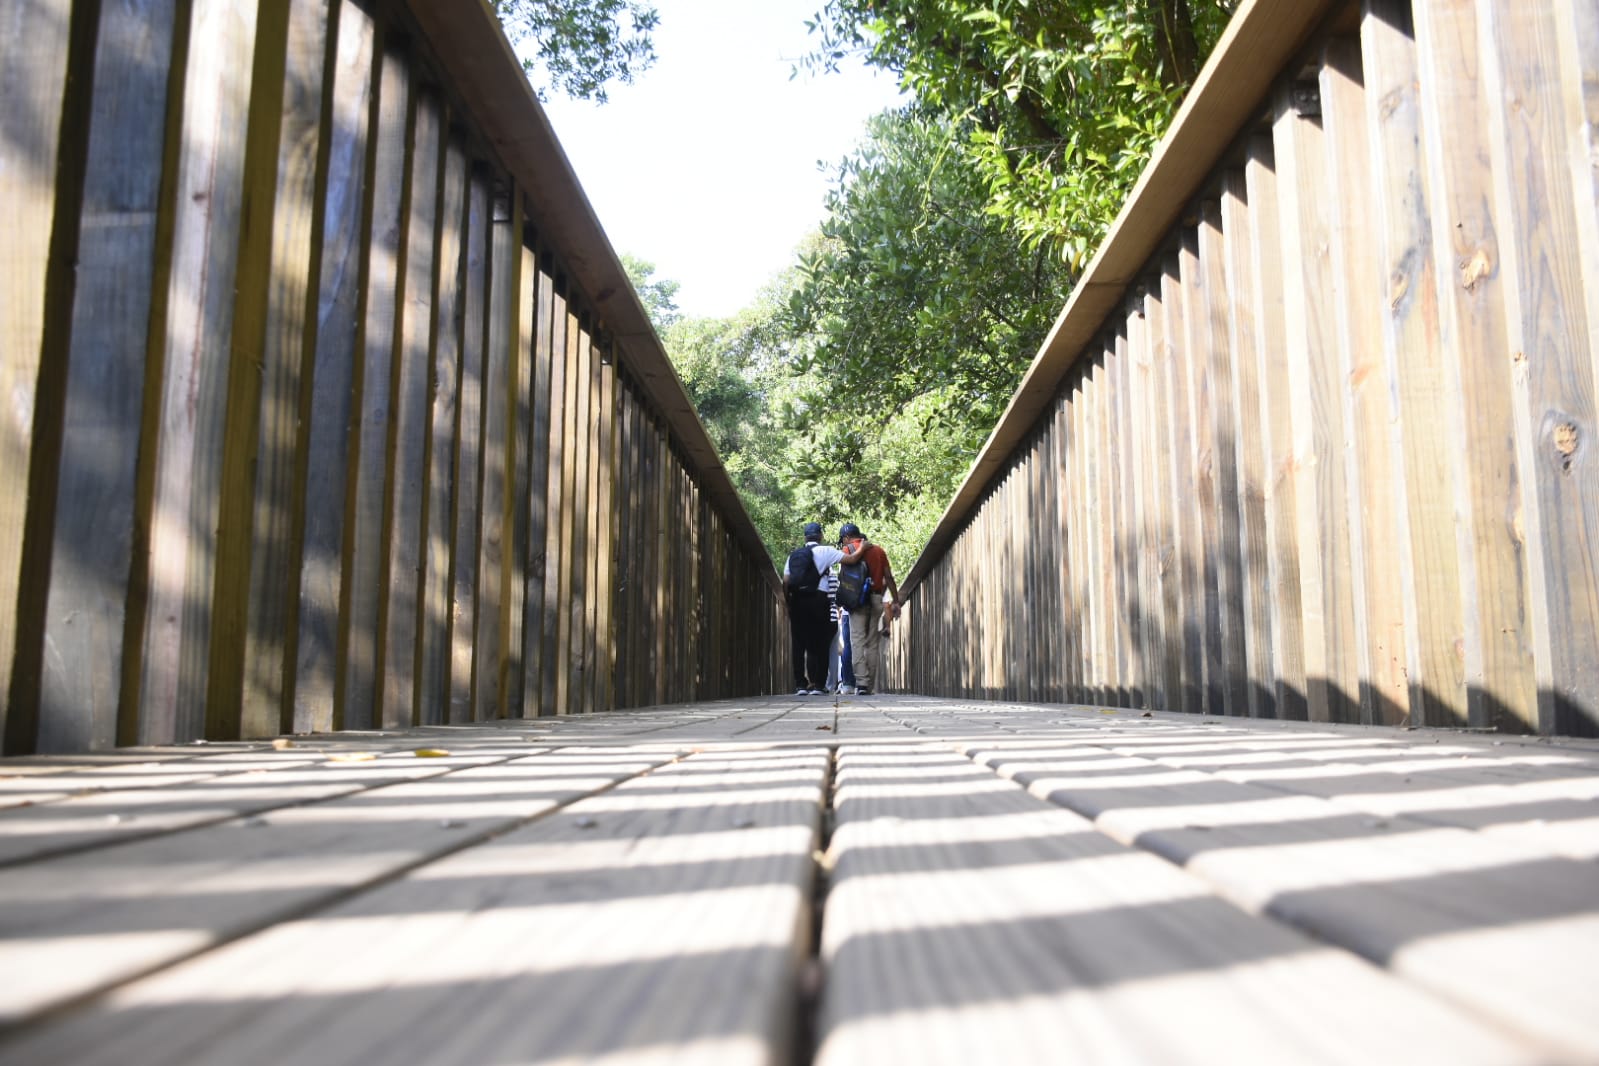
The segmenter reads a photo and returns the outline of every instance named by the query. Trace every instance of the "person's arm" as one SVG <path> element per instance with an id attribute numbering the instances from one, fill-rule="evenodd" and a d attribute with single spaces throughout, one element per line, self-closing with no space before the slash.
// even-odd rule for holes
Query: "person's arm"
<path id="1" fill-rule="evenodd" d="M 862 560 L 869 545 L 868 541 L 862 539 L 859 543 L 857 548 L 852 552 L 845 552 L 841 560 L 844 564 L 853 564 Z"/>
<path id="2" fill-rule="evenodd" d="M 897 617 L 901 607 L 901 598 L 891 566 L 885 556 L 884 565 L 884 574 L 887 590 L 892 596 L 892 604 L 890 608 L 890 617 Z"/>

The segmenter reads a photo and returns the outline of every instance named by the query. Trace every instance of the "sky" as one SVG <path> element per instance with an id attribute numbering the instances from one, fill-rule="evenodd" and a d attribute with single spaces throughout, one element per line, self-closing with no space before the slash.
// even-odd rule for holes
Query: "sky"
<path id="1" fill-rule="evenodd" d="M 859 140 L 866 118 L 899 101 L 894 77 L 858 66 L 832 74 L 790 76 L 797 59 L 815 46 L 804 25 L 824 0 L 653 0 L 661 19 L 653 37 L 657 61 L 631 85 L 611 85 L 606 105 L 566 100 L 552 93 L 545 110 L 617 254 L 631 254 L 655 264 L 655 279 L 680 282 L 676 302 L 683 315 L 723 318 L 747 306 L 768 281 L 792 262 L 794 249 L 820 222 L 831 173 Z"/>

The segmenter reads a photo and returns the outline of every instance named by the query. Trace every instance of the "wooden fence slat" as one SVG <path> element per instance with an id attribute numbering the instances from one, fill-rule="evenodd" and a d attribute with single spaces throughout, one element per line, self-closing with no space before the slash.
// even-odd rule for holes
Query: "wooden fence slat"
<path id="1" fill-rule="evenodd" d="M 1184 295 L 1185 350 L 1179 361 L 1179 370 L 1185 377 L 1187 456 L 1185 478 L 1191 490 L 1189 507 L 1195 510 L 1196 600 L 1192 607 L 1200 637 L 1202 709 L 1208 714 L 1226 714 L 1221 594 L 1219 579 L 1221 548 L 1215 453 L 1212 431 L 1210 365 L 1216 340 L 1212 327 L 1210 281 L 1216 241 L 1204 237 L 1210 227 L 1202 223 L 1198 228 L 1184 231 L 1179 257 L 1179 276 Z"/>
<path id="2" fill-rule="evenodd" d="M 522 226 L 520 196 L 508 188 L 496 188 L 493 200 L 493 221 L 489 241 L 490 265 L 485 329 L 484 454 L 481 504 L 476 633 L 474 649 L 475 692 L 473 721 L 503 718 L 506 689 L 506 558 L 508 550 L 507 507 L 512 488 L 510 464 L 514 461 L 514 427 L 510 424 L 515 404 L 514 347 L 519 337 L 517 320 Z"/>
<path id="3" fill-rule="evenodd" d="M 425 554 L 418 688 L 419 719 L 424 725 L 450 722 L 452 678 L 452 588 L 455 578 L 455 548 L 458 451 L 463 423 L 463 341 L 468 172 L 467 154 L 458 131 L 448 133 L 445 148 L 438 220 L 438 263 L 435 281 L 435 350 L 430 415 L 426 495 Z"/>
<path id="4" fill-rule="evenodd" d="M 1209 477 L 1214 497 L 1215 574 L 1219 636 L 1218 676 L 1211 684 L 1213 693 L 1219 690 L 1222 709 L 1229 715 L 1248 715 L 1247 658 L 1237 464 L 1238 426 L 1232 415 L 1231 400 L 1235 370 L 1229 332 L 1235 302 L 1227 286 L 1226 269 L 1228 238 L 1224 232 L 1220 201 L 1209 198 L 1202 203 L 1199 234 L 1207 335 L 1209 339 L 1208 364 L 1199 368 L 1206 379 L 1204 394 L 1210 417 L 1197 428 L 1207 439 Z"/>
<path id="5" fill-rule="evenodd" d="M 1327 186 L 1333 197 L 1331 261 L 1342 306 L 1336 306 L 1337 371 L 1344 384 L 1342 391 L 1347 499 L 1352 585 L 1353 632 L 1360 680 L 1358 694 L 1362 722 L 1399 725 L 1409 717 L 1403 587 L 1398 514 L 1400 484 L 1394 466 L 1394 411 L 1383 353 L 1381 301 L 1390 298 L 1381 274 L 1377 240 L 1368 204 L 1375 190 L 1366 122 L 1367 107 L 1359 41 L 1340 36 L 1329 43 L 1323 53 L 1321 108 L 1329 148 Z"/>
<path id="6" fill-rule="evenodd" d="M 1331 243 L 1335 239 L 1327 176 L 1329 148 L 1320 118 L 1302 112 L 1291 91 L 1284 91 L 1277 102 L 1274 133 L 1283 223 L 1284 292 L 1288 347 L 1286 351 L 1292 413 L 1302 606 L 1310 719 L 1317 721 L 1358 721 L 1359 679 L 1354 637 L 1354 607 L 1344 451 L 1346 443 L 1337 370 L 1336 295 Z"/>
<path id="7" fill-rule="evenodd" d="M 591 653 L 590 631 L 586 624 L 589 589 L 589 525 L 591 498 L 589 474 L 592 462 L 592 337 L 587 321 L 580 320 L 576 342 L 570 394 L 572 398 L 571 431 L 568 447 L 572 470 L 570 580 L 568 592 L 561 602 L 567 613 L 567 624 L 570 640 L 567 663 L 569 713 L 582 713 L 590 709 L 585 698 L 586 671 Z"/>
<path id="8" fill-rule="evenodd" d="M 547 576 L 551 430 L 552 331 L 554 327 L 554 279 L 545 256 L 539 255 L 535 263 L 537 288 L 533 313 L 533 343 L 530 351 L 531 399 L 529 434 L 529 476 L 526 509 L 528 527 L 525 572 L 523 651 L 524 699 L 533 717 L 550 713 L 543 692 L 543 680 L 548 668 L 544 656 L 546 621 L 545 593 Z"/>
<path id="9" fill-rule="evenodd" d="M 403 260 L 399 304 L 399 332 L 395 346 L 393 418 L 387 496 L 384 624 L 382 665 L 382 720 L 385 728 L 406 728 L 420 723 L 417 694 L 425 583 L 427 445 L 430 435 L 429 396 L 436 326 L 437 229 L 443 157 L 441 104 L 431 90 L 425 90 L 416 98 L 410 133 L 405 219 L 402 231 Z"/>
<path id="10" fill-rule="evenodd" d="M 1448 391 L 1462 396 L 1448 423 L 1450 448 L 1460 456 L 1453 505 L 1466 518 L 1459 523 L 1468 719 L 1473 725 L 1534 728 L 1538 720 L 1538 692 L 1534 651 L 1530 579 L 1523 520 L 1523 485 L 1527 479 L 1516 450 L 1478 427 L 1513 424 L 1511 371 L 1502 354 L 1511 350 L 1504 291 L 1507 277 L 1501 264 L 1500 221 L 1494 208 L 1492 148 L 1478 18 L 1474 5 L 1440 0 L 1417 0 L 1412 4 L 1417 41 L 1419 102 L 1427 179 L 1439 206 L 1432 215 L 1432 238 L 1443 261 L 1436 278 L 1441 345 L 1447 353 L 1443 371 Z"/>
<path id="11" fill-rule="evenodd" d="M 294 609 L 293 513 L 301 374 L 305 352 L 314 342 L 315 317 L 307 315 L 308 297 L 317 285 L 312 250 L 320 240 L 318 202 L 320 127 L 329 12 L 326 0 L 306 0 L 270 7 L 257 22 L 242 194 L 216 536 L 213 623 L 206 682 L 205 733 L 209 737 L 274 736 L 285 728 L 285 631 Z"/>
<path id="12" fill-rule="evenodd" d="M 153 743 L 200 738 L 206 731 L 207 672 L 212 638 L 216 535 L 222 484 L 235 277 L 243 211 L 243 177 L 256 24 L 256 6 L 232 0 L 194 0 L 190 35 L 204 46 L 191 48 L 184 74 L 183 137 L 175 185 L 177 203 L 162 360 L 163 380 L 149 562 L 149 589 L 141 698 L 141 741 Z"/>
<path id="13" fill-rule="evenodd" d="M 518 326 L 516 336 L 513 407 L 514 474 L 507 521 L 511 530 L 511 547 L 506 564 L 507 598 L 507 669 L 506 716 L 516 718 L 527 717 L 525 645 L 527 575 L 530 535 L 528 496 L 531 482 L 534 335 L 537 325 L 536 287 L 538 278 L 536 257 L 525 230 L 519 254 L 521 263 L 518 288 Z"/>
<path id="14" fill-rule="evenodd" d="M 370 15 L 350 0 L 339 0 L 336 50 L 330 75 L 331 113 L 326 133 L 327 171 L 316 314 L 316 344 L 302 381 L 301 409 L 303 423 L 297 508 L 303 512 L 295 651 L 292 728 L 297 731 L 334 729 L 341 615 L 346 580 L 344 553 L 346 506 L 359 315 L 367 258 L 363 249 L 371 202 L 366 193 L 369 134 L 375 78 L 375 28 Z"/>
<path id="15" fill-rule="evenodd" d="M 1293 462 L 1293 414 L 1288 375 L 1283 372 L 1281 354 L 1287 351 L 1287 320 L 1285 302 L 1275 295 L 1275 279 L 1282 278 L 1284 266 L 1278 178 L 1273 141 L 1269 135 L 1256 135 L 1248 142 L 1245 178 L 1252 223 L 1250 258 L 1254 276 L 1253 303 L 1257 309 L 1255 354 L 1260 386 L 1262 445 L 1265 455 L 1266 553 L 1272 611 L 1273 695 L 1279 717 L 1304 721 L 1309 715 L 1299 563 L 1296 487 Z"/>
<path id="16" fill-rule="evenodd" d="M 81 221 L 74 258 L 60 453 L 46 610 L 42 625 L 36 706 L 10 708 L 25 736 L 7 739 L 7 751 L 31 750 L 44 733 L 44 751 L 104 747 L 134 739 L 117 719 L 125 670 L 138 668 L 138 643 L 124 644 L 131 620 L 126 614 L 137 533 L 136 483 L 148 338 L 156 290 L 163 138 L 150 135 L 165 125 L 174 15 L 171 4 L 154 3 L 143 10 L 102 9 L 92 82 L 94 93 L 86 150 Z M 13 158 L 0 166 L 0 199 L 18 210 L 8 230 L 6 295 L 15 299 L 26 285 L 46 280 L 43 260 L 22 268 L 35 239 L 30 230 L 53 213 L 23 178 L 47 181 L 50 160 Z M 25 104 L 15 95 L 40 93 L 41 64 L 56 32 L 67 30 L 64 16 L 58 25 L 7 27 L 5 42 L 24 42 L 38 50 L 33 60 L 5 56 L 0 121 L 6 153 L 40 151 L 56 128 L 13 137 L 8 124 Z M 24 341 L 39 308 L 8 304 L 0 317 L 7 325 L 0 379 L 8 397 L 23 394 L 5 379 L 38 355 L 40 338 Z M 28 500 L 25 482 L 12 488 L 11 476 L 27 474 L 29 437 L 0 427 L 0 480 L 7 509 Z M 0 595 L 0 664 L 9 664 L 15 641 L 6 624 L 19 600 L 15 586 Z M 0 557 L 24 546 L 21 525 L 11 537 L 8 519 L 0 519 Z M 7 665 L 0 665 L 0 707 L 8 703 Z M 36 97 L 32 104 L 31 120 L 52 113 Z M 7 403 L 0 419 L 20 417 L 20 406 Z M 23 18 L 30 5 L 20 5 L 6 17 Z"/>
<path id="17" fill-rule="evenodd" d="M 550 666 L 556 681 L 554 697 L 555 713 L 565 715 L 573 712 L 571 662 L 579 639 L 572 626 L 573 585 L 575 566 L 575 525 L 578 474 L 577 433 L 581 425 L 579 408 L 581 324 L 574 309 L 568 304 L 565 309 L 565 329 L 563 393 L 560 460 L 561 502 L 560 508 L 557 594 L 549 605 L 557 617 L 558 645 Z M 556 457 L 552 446 L 552 463 Z"/>
<path id="18" fill-rule="evenodd" d="M 382 537 L 395 314 L 399 283 L 403 181 L 407 116 L 410 108 L 409 70 L 403 42 L 386 38 L 381 44 L 378 94 L 374 103 L 371 178 L 368 188 L 370 223 L 355 388 L 359 412 L 351 454 L 351 512 L 347 534 L 345 600 L 341 636 L 345 643 L 341 705 L 335 712 L 342 728 L 369 728 L 381 725 L 378 633 L 382 574 Z"/>
<path id="19" fill-rule="evenodd" d="M 485 419 L 488 406 L 494 399 L 489 389 L 485 358 L 493 216 L 489 175 L 483 168 L 474 168 L 468 181 L 462 291 L 461 337 L 462 351 L 460 432 L 456 450 L 452 598 L 451 682 L 448 720 L 453 723 L 472 722 L 477 699 L 476 645 L 485 451 Z"/>
<path id="20" fill-rule="evenodd" d="M 565 692 L 564 596 L 569 588 L 567 582 L 569 494 L 565 445 L 569 435 L 568 419 L 570 346 L 574 340 L 570 314 L 562 289 L 557 282 L 552 301 L 551 374 L 549 388 L 549 421 L 547 493 L 547 522 L 544 574 L 542 637 L 541 715 L 566 715 Z"/>
<path id="21" fill-rule="evenodd" d="M 1224 173 L 1220 221 L 1224 237 L 1226 290 L 1230 299 L 1227 342 L 1232 356 L 1231 391 L 1225 402 L 1235 434 L 1234 457 L 1239 526 L 1238 535 L 1247 679 L 1247 712 L 1251 717 L 1272 718 L 1277 716 L 1276 692 L 1270 683 L 1276 669 L 1273 649 L 1271 584 L 1267 530 L 1267 459 L 1261 413 L 1261 379 L 1258 348 L 1259 317 L 1266 312 L 1259 305 L 1252 250 L 1256 242 L 1257 218 L 1250 205 L 1245 171 L 1236 167 Z"/>
<path id="22" fill-rule="evenodd" d="M 34 3 L 13 3 L 0 10 L 0 197 L 7 236 L 0 257 L 0 395 L 9 399 L 0 405 L 0 725 L 4 730 L 4 752 L 33 751 L 37 742 L 37 710 L 11 706 L 17 639 L 35 620 L 17 616 L 22 605 L 24 532 L 28 517 L 36 395 L 46 329 L 50 254 L 58 191 L 61 124 L 59 119 L 68 100 L 71 0 L 40 0 Z M 165 114 L 160 94 L 151 92 L 137 106 L 156 105 L 152 119 Z M 153 25 L 160 26 L 160 8 L 149 13 Z M 158 43 L 153 59 L 163 60 Z M 24 678 L 33 668 L 23 663 Z"/>
<path id="23" fill-rule="evenodd" d="M 1182 707 L 1183 631 L 1180 613 L 1181 585 L 1176 536 L 1177 527 L 1174 506 L 1170 405 L 1170 365 L 1173 358 L 1170 314 L 1165 299 L 1163 274 L 1145 281 L 1144 311 L 1149 338 L 1149 396 L 1146 408 L 1150 430 L 1147 448 L 1150 455 L 1151 503 L 1153 524 L 1150 547 L 1154 583 L 1158 595 L 1156 628 L 1159 634 L 1161 709 L 1174 710 Z"/>
<path id="24" fill-rule="evenodd" d="M 1586 351 L 1595 340 L 1584 290 L 1582 227 L 1565 139 L 1580 127 L 1581 113 L 1571 114 L 1557 74 L 1560 27 L 1547 3 L 1499 9 L 1480 5 L 1486 66 L 1502 91 L 1490 99 L 1489 128 L 1494 140 L 1495 207 L 1499 217 L 1501 263 L 1513 283 L 1504 287 L 1511 353 L 1517 456 L 1526 480 L 1523 517 L 1531 575 L 1533 637 L 1539 690 L 1539 729 L 1564 735 L 1599 736 L 1599 461 L 1594 354 Z M 1592 195 L 1592 175 L 1584 175 L 1583 195 Z"/>
<path id="25" fill-rule="evenodd" d="M 619 442 L 618 409 L 619 399 L 614 352 L 609 352 L 602 366 L 600 418 L 598 427 L 601 444 L 601 460 L 598 480 L 599 506 L 595 509 L 598 523 L 597 535 L 596 628 L 597 650 L 595 706 L 597 710 L 609 710 L 616 706 L 615 672 L 617 663 L 616 635 L 613 629 L 613 615 L 616 598 L 616 543 L 617 499 L 616 467 Z M 731 604 L 719 603 L 716 615 L 719 623 L 726 624 L 724 609 Z"/>
<path id="26" fill-rule="evenodd" d="M 1394 392 L 1397 470 L 1402 478 L 1397 516 L 1405 580 L 1402 585 L 1410 714 L 1419 725 L 1463 725 L 1468 722 L 1462 576 L 1453 504 L 1459 470 L 1446 411 L 1457 409 L 1464 398 L 1447 384 L 1437 284 L 1439 265 L 1432 234 L 1434 197 L 1422 152 L 1418 62 L 1409 2 L 1367 0 L 1362 28 L 1366 93 L 1365 123 L 1373 132 L 1373 174 L 1378 183 L 1380 267 L 1387 282 L 1382 323 L 1386 373 Z"/>
<path id="27" fill-rule="evenodd" d="M 1168 335 L 1171 341 L 1162 371 L 1165 387 L 1170 465 L 1168 488 L 1172 499 L 1173 576 L 1178 586 L 1177 618 L 1181 633 L 1172 635 L 1181 641 L 1181 703 L 1172 708 L 1196 714 L 1205 709 L 1203 619 L 1197 497 L 1192 468 L 1192 428 L 1189 398 L 1189 374 L 1183 364 L 1189 317 L 1195 313 L 1185 282 L 1181 256 L 1169 256 L 1161 274 L 1162 301 L 1167 311 Z"/>

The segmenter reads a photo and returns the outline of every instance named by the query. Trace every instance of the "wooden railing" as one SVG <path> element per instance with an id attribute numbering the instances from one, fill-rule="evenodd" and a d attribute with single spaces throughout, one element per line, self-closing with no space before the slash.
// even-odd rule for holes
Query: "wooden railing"
<path id="1" fill-rule="evenodd" d="M 143 0 L 21 0 L 4 5 L 0 37 L 0 201 L 6 208 L 0 367 L 0 693 L 7 753 L 553 714 L 771 690 L 783 665 L 777 575 L 491 14 L 482 0 Z"/>
<path id="2" fill-rule="evenodd" d="M 1244 4 L 906 585 L 913 597 L 891 655 L 898 685 L 927 694 L 1085 702 L 1235 715 L 1588 734 L 1599 734 L 1599 466 L 1595 382 L 1599 343 L 1599 8 L 1587 0 L 1256 0 Z"/>

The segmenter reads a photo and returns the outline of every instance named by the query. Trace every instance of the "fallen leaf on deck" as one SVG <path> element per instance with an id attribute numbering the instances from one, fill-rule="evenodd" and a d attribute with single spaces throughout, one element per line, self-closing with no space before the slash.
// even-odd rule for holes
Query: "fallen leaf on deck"
<path id="1" fill-rule="evenodd" d="M 415 757 L 430 758 L 446 757 L 451 754 L 448 750 L 432 748 L 419 748 L 414 751 Z"/>
<path id="2" fill-rule="evenodd" d="M 276 750 L 285 750 L 295 747 L 294 740 L 279 737 L 272 741 L 272 747 Z"/>
<path id="3" fill-rule="evenodd" d="M 828 725 L 823 724 L 816 727 L 817 730 L 827 731 L 831 731 L 832 727 Z"/>

